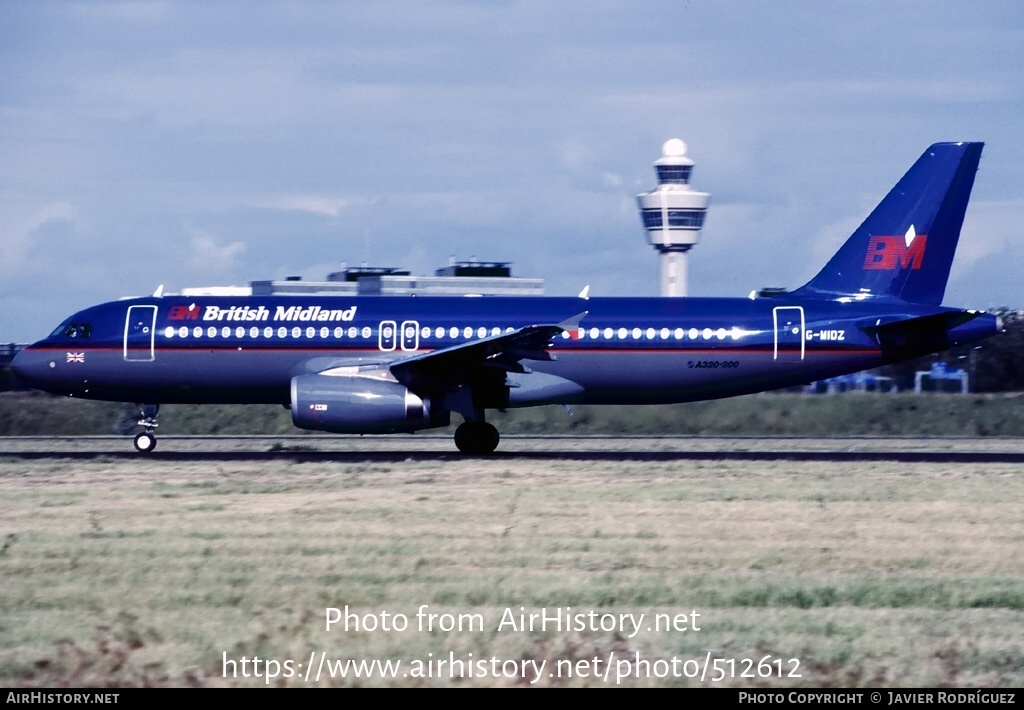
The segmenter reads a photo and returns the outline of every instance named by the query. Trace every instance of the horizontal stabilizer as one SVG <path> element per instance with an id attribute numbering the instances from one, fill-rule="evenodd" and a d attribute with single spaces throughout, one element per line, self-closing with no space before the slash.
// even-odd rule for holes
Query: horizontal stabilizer
<path id="1" fill-rule="evenodd" d="M 885 323 L 879 323 L 860 327 L 862 331 L 873 338 L 883 349 L 903 347 L 910 343 L 930 343 L 934 345 L 947 342 L 947 337 L 950 330 L 973 320 L 983 314 L 979 311 L 948 311 L 942 313 Z"/>

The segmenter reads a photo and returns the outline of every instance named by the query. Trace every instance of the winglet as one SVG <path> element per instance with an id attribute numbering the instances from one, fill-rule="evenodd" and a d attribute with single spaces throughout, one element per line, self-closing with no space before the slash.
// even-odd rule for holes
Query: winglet
<path id="1" fill-rule="evenodd" d="M 589 313 L 589 311 L 584 311 L 577 314 L 568 319 L 557 324 L 558 327 L 564 330 L 569 330 L 578 328 L 580 323 Z"/>
<path id="2" fill-rule="evenodd" d="M 153 297 L 157 298 L 161 298 L 163 295 L 164 284 L 160 284 L 157 288 L 153 294 Z"/>
<path id="3" fill-rule="evenodd" d="M 578 295 L 578 298 L 585 300 L 589 300 L 589 294 L 590 286 L 591 285 L 587 284 Z"/>
<path id="4" fill-rule="evenodd" d="M 557 324 L 557 327 L 568 333 L 571 338 L 575 340 L 579 338 L 579 327 L 580 323 L 589 313 L 589 311 L 584 311 L 568 319 Z"/>

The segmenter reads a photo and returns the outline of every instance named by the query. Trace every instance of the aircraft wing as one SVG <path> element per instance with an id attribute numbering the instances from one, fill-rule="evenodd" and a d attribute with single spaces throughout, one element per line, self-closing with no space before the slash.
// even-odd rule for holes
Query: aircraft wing
<path id="1" fill-rule="evenodd" d="M 464 384 L 472 384 L 490 376 L 500 375 L 503 381 L 505 372 L 526 373 L 530 371 L 519 362 L 525 360 L 551 360 L 555 359 L 547 350 L 552 339 L 563 332 L 575 330 L 588 312 L 585 311 L 557 324 L 529 325 L 516 330 L 401 359 L 390 364 L 389 369 L 398 381 L 414 391 L 453 389 Z"/>

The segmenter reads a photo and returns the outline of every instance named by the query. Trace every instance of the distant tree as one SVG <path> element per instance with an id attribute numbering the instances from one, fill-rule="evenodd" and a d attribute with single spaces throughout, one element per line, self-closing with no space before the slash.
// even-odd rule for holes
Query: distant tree
<path id="1" fill-rule="evenodd" d="M 1024 312 L 1015 309 L 1003 308 L 993 311 L 1003 319 L 1005 332 L 980 343 L 973 352 L 972 373 L 972 391 L 982 392 L 1024 391 Z"/>

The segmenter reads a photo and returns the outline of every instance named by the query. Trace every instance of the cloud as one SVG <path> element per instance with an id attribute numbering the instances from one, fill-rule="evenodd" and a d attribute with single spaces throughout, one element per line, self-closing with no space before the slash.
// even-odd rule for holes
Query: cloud
<path id="1" fill-rule="evenodd" d="M 79 220 L 78 210 L 69 202 L 51 202 L 43 205 L 35 210 L 27 211 L 18 218 L 16 207 L 12 219 L 9 215 L 0 226 L 0 274 L 5 278 L 20 277 L 38 272 L 39 268 L 38 259 L 53 261 L 59 254 L 46 249 L 40 249 L 40 234 L 55 226 L 65 226 L 74 228 Z"/>
<path id="2" fill-rule="evenodd" d="M 971 267 L 977 262 L 992 255 L 1018 248 L 1020 244 L 1019 225 L 1024 224 L 1024 200 L 989 201 L 985 200 L 974 200 L 969 205 L 957 251 L 957 259 L 962 267 Z"/>
<path id="3" fill-rule="evenodd" d="M 1024 56 L 1017 5 L 870 1 L 849 6 L 804 2 L 784 15 L 764 2 L 743 2 L 739 12 L 711 3 L 571 3 L 384 0 L 352 3 L 270 0 L 240 10 L 236 2 L 57 1 L 13 4 L 0 27 L 0 156 L 0 267 L 5 293 L 37 293 L 44 321 L 123 289 L 152 293 L 150 282 L 245 281 L 344 259 L 430 269 L 452 253 L 515 261 L 517 274 L 548 278 L 549 292 L 577 293 L 586 280 L 604 295 L 655 292 L 657 257 L 645 243 L 633 196 L 656 185 L 651 165 L 666 138 L 684 138 L 697 165 L 694 188 L 713 194 L 703 242 L 691 255 L 694 295 L 741 294 L 763 283 L 795 284 L 811 276 L 930 142 L 964 137 L 989 141 L 958 256 L 978 295 L 1024 271 L 1024 254 L 1012 247 L 1022 209 L 995 202 L 1016 198 L 1024 178 L 1019 110 Z M 50 292 L 57 287 L 69 296 L 60 306 Z"/>
<path id="4" fill-rule="evenodd" d="M 255 199 L 244 203 L 249 207 L 308 213 L 327 217 L 336 218 L 345 210 L 353 205 L 365 203 L 363 199 L 355 197 L 308 194 L 292 194 Z"/>
<path id="5" fill-rule="evenodd" d="M 198 272 L 206 274 L 229 273 L 239 268 L 241 264 L 241 257 L 247 252 L 248 248 L 244 242 L 234 241 L 224 245 L 219 244 L 213 236 L 203 232 L 196 232 L 190 239 L 191 251 L 190 266 Z"/>

